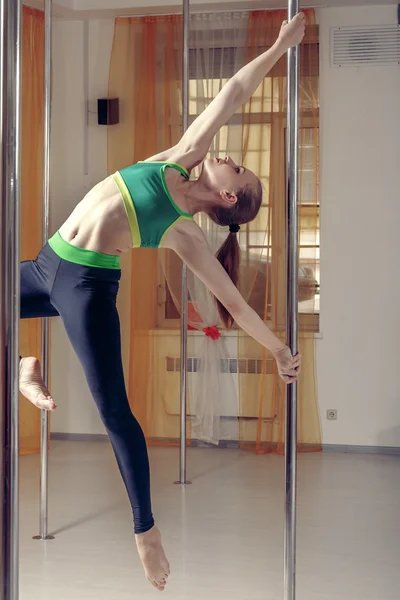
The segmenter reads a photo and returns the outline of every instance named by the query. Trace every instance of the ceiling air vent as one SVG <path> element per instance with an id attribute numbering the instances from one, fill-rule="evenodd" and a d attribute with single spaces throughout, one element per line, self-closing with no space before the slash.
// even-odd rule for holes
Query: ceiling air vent
<path id="1" fill-rule="evenodd" d="M 347 27 L 332 28 L 332 65 L 335 67 L 394 65 L 400 64 L 400 25 L 385 25 L 381 26 Z"/>

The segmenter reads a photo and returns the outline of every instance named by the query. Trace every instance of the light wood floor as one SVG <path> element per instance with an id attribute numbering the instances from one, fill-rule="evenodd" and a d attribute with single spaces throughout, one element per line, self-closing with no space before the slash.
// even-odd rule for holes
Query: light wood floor
<path id="1" fill-rule="evenodd" d="M 275 456 L 258 457 L 234 450 L 189 449 L 188 462 L 192 485 L 183 490 L 171 482 L 178 477 L 178 450 L 157 448 L 151 450 L 154 510 L 172 568 L 172 575 L 164 596 L 180 600 L 283 600 L 283 459 Z M 21 600 L 143 600 L 160 596 L 145 580 L 135 551 L 129 505 L 108 443 L 53 442 L 50 463 L 50 531 L 56 535 L 55 541 L 45 543 L 33 541 L 32 536 L 38 533 L 39 461 L 37 456 L 21 458 Z M 298 600 L 398 600 L 400 596 L 400 457 L 383 456 L 322 454 L 301 456 L 299 468 L 298 553 Z"/>

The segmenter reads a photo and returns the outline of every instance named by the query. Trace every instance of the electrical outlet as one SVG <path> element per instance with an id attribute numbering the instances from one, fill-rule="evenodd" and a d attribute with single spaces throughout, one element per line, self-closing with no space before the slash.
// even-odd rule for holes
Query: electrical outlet
<path id="1" fill-rule="evenodd" d="M 328 420 L 332 421 L 337 420 L 337 410 L 336 410 L 331 409 L 327 411 L 327 420 Z"/>

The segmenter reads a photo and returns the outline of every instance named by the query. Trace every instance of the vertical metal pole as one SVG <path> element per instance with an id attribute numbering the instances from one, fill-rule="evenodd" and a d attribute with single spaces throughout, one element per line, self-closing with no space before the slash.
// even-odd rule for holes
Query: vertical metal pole
<path id="1" fill-rule="evenodd" d="M 44 136 L 43 199 L 43 246 L 47 243 L 49 237 L 50 221 L 50 149 L 51 117 L 51 69 L 52 47 L 52 0 L 45 0 L 45 41 L 44 64 Z M 46 540 L 55 538 L 48 535 L 48 442 L 49 420 L 47 411 L 41 410 L 41 452 L 40 501 L 40 534 L 34 539 Z M 49 382 L 49 319 L 45 317 L 42 321 L 42 352 L 41 361 L 43 372 L 43 379 L 47 386 Z"/>
<path id="2" fill-rule="evenodd" d="M 181 410 L 180 415 L 181 419 L 180 430 L 180 480 L 174 483 L 183 484 L 190 484 L 187 480 L 187 451 L 186 447 L 187 433 L 187 339 L 188 317 L 188 294 L 187 267 L 184 263 L 182 271 L 181 323 L 181 377 L 180 382 Z M 183 0 L 183 108 L 183 131 L 187 131 L 188 125 L 189 95 L 189 60 L 190 0 Z"/>
<path id="3" fill-rule="evenodd" d="M 1 273 L 0 290 L 0 354 L 1 360 L 0 459 L 1 478 L 0 499 L 1 514 L 0 527 L 0 600 L 18 600 L 19 594 L 19 394 L 19 328 L 20 284 L 19 279 L 20 233 L 19 206 L 20 196 L 21 71 L 21 42 L 22 0 L 0 0 L 0 107 L 1 169 L 0 262 Z"/>
<path id="4" fill-rule="evenodd" d="M 287 316 L 288 322 L 287 343 L 294 356 L 298 351 L 298 278 L 299 256 L 298 233 L 299 168 L 299 130 L 300 46 L 289 50 L 288 58 L 288 110 L 287 133 L 287 250 Z M 296 596 L 296 519 L 297 473 L 297 420 L 298 384 L 287 385 L 286 408 L 285 445 L 286 494 L 285 515 L 285 545 L 284 588 L 285 600 L 295 600 Z M 300 11 L 299 0 L 289 0 L 289 12 L 288 19 L 290 20 Z"/>

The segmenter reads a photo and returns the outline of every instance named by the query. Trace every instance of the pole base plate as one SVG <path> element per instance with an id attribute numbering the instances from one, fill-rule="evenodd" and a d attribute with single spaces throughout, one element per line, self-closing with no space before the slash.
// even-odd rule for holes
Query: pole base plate
<path id="1" fill-rule="evenodd" d="M 177 485 L 190 485 L 193 483 L 190 481 L 184 481 L 186 482 L 178 481 L 174 481 L 174 484 Z"/>
<path id="2" fill-rule="evenodd" d="M 31 539 L 38 540 L 46 541 L 49 540 L 54 540 L 55 538 L 55 536 L 53 536 L 49 535 L 44 538 L 42 536 L 38 535 L 39 536 L 35 536 Z"/>

